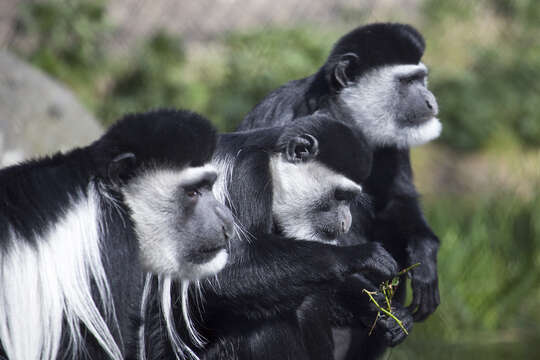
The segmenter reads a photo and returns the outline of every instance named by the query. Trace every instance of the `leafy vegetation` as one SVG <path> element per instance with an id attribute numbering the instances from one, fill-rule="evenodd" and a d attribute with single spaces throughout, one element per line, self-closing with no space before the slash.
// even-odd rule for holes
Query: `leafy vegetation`
<path id="1" fill-rule="evenodd" d="M 172 106 L 182 103 L 182 99 L 189 90 L 183 78 L 185 59 L 185 53 L 181 41 L 162 32 L 158 32 L 146 41 L 138 52 L 122 66 L 118 65 L 114 76 L 104 94 L 102 101 L 97 111 L 99 116 L 109 122 L 113 121 L 128 112 L 144 111 L 152 108 Z"/>
<path id="2" fill-rule="evenodd" d="M 476 44 L 466 49 L 468 62 L 465 66 L 432 79 L 431 86 L 439 100 L 444 119 L 445 129 L 441 140 L 454 148 L 468 151 L 480 149 L 491 143 L 494 137 L 501 137 L 500 133 L 511 136 L 526 146 L 538 147 L 540 143 L 540 85 L 537 80 L 540 76 L 540 48 L 538 40 L 540 36 L 540 3 L 533 0 L 512 1 L 508 0 L 494 0 L 475 2 L 427 0 L 425 5 L 429 42 L 436 41 L 436 36 L 452 30 L 459 23 L 451 20 L 476 19 L 481 16 L 491 16 L 498 24 L 491 29 L 487 28 L 497 40 L 488 44 Z M 483 36 L 478 32 L 478 39 Z"/>
<path id="3" fill-rule="evenodd" d="M 272 28 L 255 32 L 231 34 L 224 38 L 226 74 L 217 86 L 210 107 L 217 110 L 214 115 L 223 121 L 228 129 L 233 129 L 253 106 L 261 100 L 272 90 L 289 81 L 307 76 L 316 71 L 325 60 L 329 53 L 332 42 L 338 35 L 329 38 L 328 34 L 314 28 L 280 29 Z"/>
<path id="4" fill-rule="evenodd" d="M 15 50 L 25 57 L 32 63 L 46 72 L 72 87 L 79 97 L 88 105 L 93 108 L 97 107 L 102 99 L 97 92 L 102 77 L 107 70 L 107 59 L 104 44 L 104 40 L 111 29 L 105 19 L 105 4 L 103 0 L 74 0 L 70 1 L 54 0 L 39 2 L 25 2 L 21 8 L 15 27 L 16 34 L 26 40 L 19 44 Z"/>
<path id="5" fill-rule="evenodd" d="M 441 247 L 438 258 L 442 304 L 435 314 L 423 324 L 417 324 L 407 342 L 393 352 L 392 358 L 401 359 L 416 358 L 473 359 L 481 354 L 497 359 L 520 358 L 535 358 L 538 346 L 530 346 L 540 338 L 540 313 L 537 308 L 540 295 L 540 249 L 540 191 L 535 196 L 525 201 L 510 193 L 470 197 L 446 196 L 426 199 L 425 206 L 427 219 L 441 239 Z"/>

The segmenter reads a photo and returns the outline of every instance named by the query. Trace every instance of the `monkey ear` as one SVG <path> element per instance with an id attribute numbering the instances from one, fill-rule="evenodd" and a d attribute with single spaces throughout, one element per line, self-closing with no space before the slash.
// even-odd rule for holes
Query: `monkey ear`
<path id="1" fill-rule="evenodd" d="M 355 53 L 347 53 L 342 55 L 334 68 L 333 73 L 335 84 L 339 90 L 347 86 L 347 83 L 351 81 L 351 79 L 349 75 L 354 64 L 356 64 L 358 57 Z"/>
<path id="2" fill-rule="evenodd" d="M 133 153 L 127 152 L 119 155 L 112 159 L 108 166 L 107 173 L 109 179 L 114 182 L 126 180 L 134 169 L 136 162 L 136 157 Z"/>
<path id="3" fill-rule="evenodd" d="M 295 137 L 288 142 L 287 147 L 287 160 L 290 162 L 304 162 L 312 159 L 317 156 L 319 151 L 318 140 L 310 134 L 305 134 Z"/>

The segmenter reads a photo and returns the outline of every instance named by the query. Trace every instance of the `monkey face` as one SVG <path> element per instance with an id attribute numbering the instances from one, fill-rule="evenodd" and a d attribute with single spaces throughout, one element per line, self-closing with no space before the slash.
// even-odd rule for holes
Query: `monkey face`
<path id="1" fill-rule="evenodd" d="M 427 69 L 423 63 L 416 65 L 397 65 L 378 67 L 358 77 L 356 81 L 348 84 L 340 93 L 339 97 L 351 114 L 354 121 L 364 133 L 370 142 L 376 145 L 392 145 L 402 148 L 420 145 L 438 137 L 442 129 L 441 123 L 436 117 L 438 113 L 438 105 L 434 96 L 427 88 Z"/>
<path id="2" fill-rule="evenodd" d="M 330 169 L 317 160 L 299 163 L 293 163 L 283 160 L 280 155 L 271 158 L 271 165 L 273 188 L 273 199 L 272 210 L 276 225 L 284 235 L 291 238 L 329 243 L 335 243 L 337 238 L 342 234 L 348 232 L 351 226 L 351 218 L 350 205 L 362 190 L 361 186 L 342 175 Z"/>
<path id="3" fill-rule="evenodd" d="M 139 245 L 142 264 L 150 272 L 167 274 L 184 279 L 192 280 L 215 274 L 225 266 L 228 257 L 227 242 L 232 235 L 233 225 L 231 212 L 215 199 L 211 190 L 217 176 L 215 170 L 208 165 L 200 167 L 188 167 L 179 171 L 165 168 L 158 168 L 146 170 L 125 186 L 124 195 L 130 210 Z"/>

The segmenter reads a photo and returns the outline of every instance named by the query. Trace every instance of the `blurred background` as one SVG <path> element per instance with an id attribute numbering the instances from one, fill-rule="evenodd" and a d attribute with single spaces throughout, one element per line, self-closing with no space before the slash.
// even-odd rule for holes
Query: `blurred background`
<path id="1" fill-rule="evenodd" d="M 102 129 L 124 113 L 164 106 L 190 108 L 207 116 L 223 131 L 233 130 L 247 112 L 271 90 L 285 82 L 311 74 L 323 64 L 334 41 L 358 25 L 376 21 L 410 22 L 424 34 L 428 46 L 423 60 L 430 68 L 430 87 L 438 99 L 444 131 L 441 139 L 413 151 L 413 164 L 426 216 L 443 243 L 438 257 L 442 305 L 425 323 L 417 324 L 406 342 L 385 354 L 387 359 L 537 359 L 540 348 L 540 174 L 540 2 L 533 0 L 440 1 L 436 0 L 325 1 L 305 0 L 109 0 L 1 0 L 0 11 L 0 165 L 6 165 L 30 156 L 85 144 L 98 137 Z"/>

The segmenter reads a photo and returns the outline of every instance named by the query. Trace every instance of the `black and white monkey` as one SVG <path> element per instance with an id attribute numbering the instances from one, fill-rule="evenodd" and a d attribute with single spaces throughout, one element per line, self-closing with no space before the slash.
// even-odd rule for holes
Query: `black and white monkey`
<path id="1" fill-rule="evenodd" d="M 147 272 L 183 279 L 195 279 L 214 274 L 225 266 L 228 256 L 226 244 L 233 231 L 232 217 L 229 210 L 215 199 L 210 189 L 217 176 L 215 169 L 208 164 L 216 144 L 216 132 L 208 121 L 191 112 L 162 110 L 148 113 L 126 116 L 109 129 L 103 137 L 86 147 L 23 163 L 0 170 L 0 358 L 17 359 L 54 359 L 58 358 L 121 359 L 134 357 L 137 345 L 138 325 L 144 276 Z"/>
<path id="2" fill-rule="evenodd" d="M 438 239 L 426 222 L 418 202 L 418 195 L 414 187 L 409 152 L 409 147 L 423 144 L 438 137 L 442 128 L 437 116 L 438 106 L 434 96 L 427 88 L 427 67 L 420 61 L 425 48 L 424 40 L 420 33 L 409 25 L 385 23 L 376 23 L 357 28 L 345 35 L 335 44 L 326 62 L 317 73 L 305 78 L 289 82 L 271 93 L 246 116 L 238 130 L 245 130 L 293 123 L 297 118 L 315 113 L 326 114 L 337 120 L 358 126 L 366 136 L 374 152 L 372 172 L 364 184 L 364 190 L 372 200 L 374 209 L 372 218 L 361 216 L 361 209 L 354 209 L 354 230 L 339 240 L 345 244 L 354 244 L 362 237 L 381 242 L 397 261 L 401 268 L 417 263 L 422 264 L 411 272 L 413 296 L 410 308 L 416 321 L 422 321 L 436 309 L 439 303 L 437 265 Z M 353 346 L 349 352 L 350 358 L 366 358 L 377 357 L 385 348 L 384 341 L 375 337 L 368 339 L 363 329 L 353 337 Z"/>
<path id="3" fill-rule="evenodd" d="M 317 115 L 295 122 L 292 126 L 271 128 L 221 135 L 213 161 L 220 173 L 215 189 L 216 197 L 232 209 L 240 235 L 231 245 L 231 260 L 215 281 L 204 284 L 204 311 L 195 322 L 208 344 L 198 353 L 203 359 L 241 359 L 286 358 L 309 359 L 300 331 L 302 318 L 311 318 L 311 307 L 305 306 L 310 297 L 319 295 L 325 299 L 327 294 L 338 290 L 346 274 L 357 272 L 371 272 L 372 279 L 385 279 L 395 274 L 397 267 L 394 261 L 379 244 L 373 243 L 349 247 L 333 246 L 337 238 L 348 231 L 351 226 L 350 202 L 361 192 L 361 187 L 355 182 L 366 177 L 371 166 L 371 152 L 364 152 L 367 146 L 362 134 L 345 124 Z M 360 307 L 365 313 L 370 306 L 361 289 L 372 286 L 368 281 L 360 283 L 344 297 L 346 315 L 337 315 L 328 321 L 350 323 Z M 146 343 L 155 347 L 148 352 L 149 359 L 166 358 L 171 356 L 170 350 L 156 346 L 155 338 L 150 337 Z M 152 329 L 148 334 L 159 335 L 160 330 Z M 183 316 L 177 307 L 176 317 Z"/>

